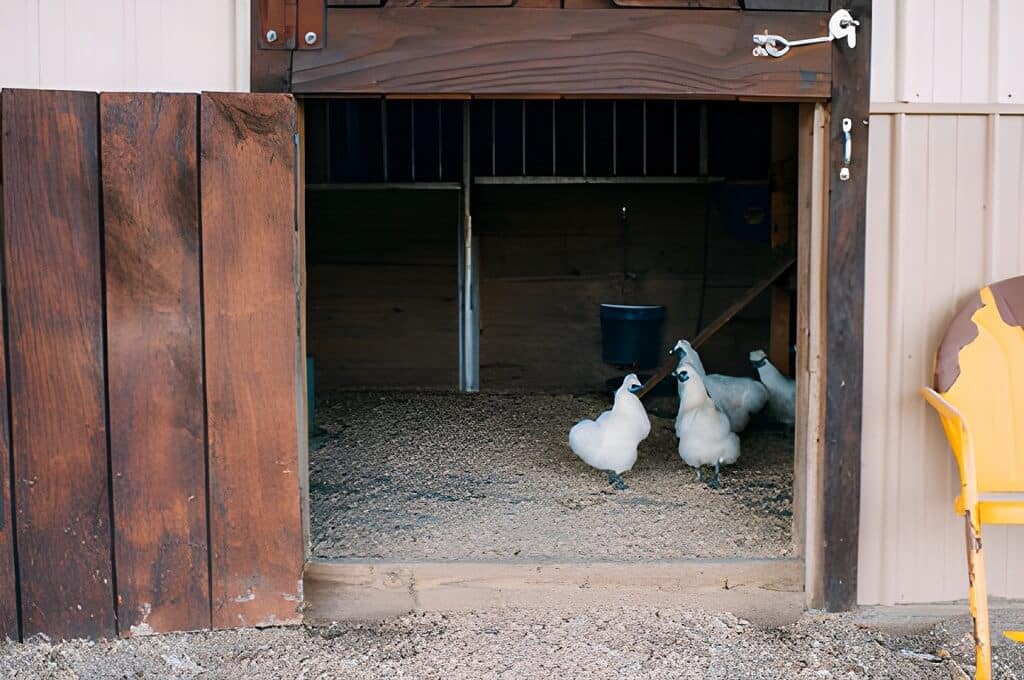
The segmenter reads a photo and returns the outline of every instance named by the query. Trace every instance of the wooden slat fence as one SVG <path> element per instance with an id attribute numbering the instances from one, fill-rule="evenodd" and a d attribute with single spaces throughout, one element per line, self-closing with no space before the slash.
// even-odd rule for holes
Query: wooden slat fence
<path id="1" fill-rule="evenodd" d="M 3 282 L 0 378 L 0 635 L 15 639 L 42 633 L 55 638 L 123 636 L 181 630 L 300 622 L 301 576 L 305 552 L 300 513 L 297 396 L 304 388 L 298 340 L 297 156 L 295 104 L 289 95 L 211 94 L 108 94 L 7 90 L 1 93 Z"/>

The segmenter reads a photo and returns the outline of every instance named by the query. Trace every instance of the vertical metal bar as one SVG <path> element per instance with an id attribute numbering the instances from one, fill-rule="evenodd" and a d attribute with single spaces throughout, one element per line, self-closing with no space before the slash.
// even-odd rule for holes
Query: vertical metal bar
<path id="1" fill-rule="evenodd" d="M 647 176 L 647 100 L 643 100 L 642 105 L 642 143 L 643 147 L 642 158 L 642 172 L 643 176 Z"/>
<path id="2" fill-rule="evenodd" d="M 491 100 L 491 125 L 490 129 L 491 135 L 491 175 L 496 177 L 496 104 L 495 100 Z"/>
<path id="3" fill-rule="evenodd" d="M 442 101 L 437 99 L 438 136 L 438 149 L 437 153 L 438 169 L 438 181 L 443 181 L 443 135 L 442 112 Z"/>
<path id="4" fill-rule="evenodd" d="M 618 139 L 617 116 L 617 101 L 613 100 L 612 105 L 612 135 L 613 157 L 612 176 L 617 176 L 617 143 Z"/>
<path id="5" fill-rule="evenodd" d="M 331 110 L 332 104 L 331 100 L 327 100 L 324 107 L 325 115 L 325 130 L 327 150 L 326 161 L 326 181 L 329 183 L 333 182 L 332 171 L 332 143 L 331 120 Z"/>
<path id="6" fill-rule="evenodd" d="M 524 177 L 526 174 L 526 106 L 526 100 L 524 99 L 521 104 L 521 173 Z"/>
<path id="7" fill-rule="evenodd" d="M 410 120 L 411 142 L 411 177 L 412 181 L 416 181 L 416 155 L 415 148 L 416 144 L 415 107 L 415 101 L 410 99 Z"/>
<path id="8" fill-rule="evenodd" d="M 582 149 L 582 176 L 587 177 L 587 125 L 586 100 L 582 100 L 582 142 L 583 140 Z"/>
<path id="9" fill-rule="evenodd" d="M 678 102 L 674 100 L 673 105 L 672 136 L 672 175 L 678 175 Z"/>
<path id="10" fill-rule="evenodd" d="M 701 104 L 700 112 L 699 135 L 700 133 L 699 170 L 700 177 L 707 177 L 709 170 L 709 151 L 708 128 L 708 106 L 706 102 Z"/>
<path id="11" fill-rule="evenodd" d="M 557 138 L 556 131 L 557 127 L 556 118 L 556 100 L 552 99 L 551 104 L 551 135 L 552 147 L 551 160 L 552 176 L 556 176 L 557 174 L 556 152 L 557 146 Z"/>
<path id="12" fill-rule="evenodd" d="M 462 103 L 462 132 L 463 146 L 461 199 L 459 223 L 458 261 L 459 335 L 459 387 L 461 392 L 479 392 L 479 303 L 476 244 L 472 229 L 471 198 L 472 179 L 471 175 L 470 130 L 470 107 L 468 99 Z"/>
<path id="13" fill-rule="evenodd" d="M 389 180 L 389 166 L 388 153 L 389 143 L 388 134 L 386 98 L 381 98 L 381 105 L 380 109 L 382 136 L 382 157 L 383 177 L 386 184 Z"/>

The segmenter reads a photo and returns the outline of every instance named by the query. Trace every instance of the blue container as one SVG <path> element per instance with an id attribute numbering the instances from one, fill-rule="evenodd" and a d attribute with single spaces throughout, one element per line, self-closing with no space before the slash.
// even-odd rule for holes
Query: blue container
<path id="1" fill-rule="evenodd" d="M 616 366 L 631 367 L 640 370 L 657 368 L 664 357 L 663 329 L 666 310 L 664 306 L 656 305 L 635 305 L 601 304 L 600 311 L 602 342 L 602 357 L 604 362 Z"/>

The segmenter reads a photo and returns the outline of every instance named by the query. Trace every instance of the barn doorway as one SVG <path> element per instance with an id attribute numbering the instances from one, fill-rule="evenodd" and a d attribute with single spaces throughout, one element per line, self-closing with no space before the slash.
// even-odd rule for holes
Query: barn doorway
<path id="1" fill-rule="evenodd" d="M 664 307 L 660 353 L 721 323 L 698 351 L 708 373 L 758 378 L 749 353 L 762 348 L 786 376 L 795 376 L 798 338 L 797 266 L 787 268 L 766 287 L 763 281 L 798 255 L 798 105 L 660 100 L 396 100 L 363 98 L 305 100 L 307 343 L 313 387 L 308 505 L 313 559 L 456 561 L 761 559 L 798 558 L 802 551 L 801 512 L 794 521 L 794 474 L 803 475 L 793 427 L 764 411 L 741 433 L 741 458 L 721 472 L 721 488 L 710 488 L 679 458 L 674 423 L 679 402 L 673 377 L 666 378 L 644 400 L 653 427 L 621 492 L 573 454 L 566 439 L 570 426 L 610 408 L 612 391 L 632 367 L 648 380 L 658 366 L 624 367 L 603 362 L 600 310 L 602 303 Z M 722 315 L 759 284 L 761 292 L 722 324 Z M 468 213 L 474 236 L 462 243 Z"/>

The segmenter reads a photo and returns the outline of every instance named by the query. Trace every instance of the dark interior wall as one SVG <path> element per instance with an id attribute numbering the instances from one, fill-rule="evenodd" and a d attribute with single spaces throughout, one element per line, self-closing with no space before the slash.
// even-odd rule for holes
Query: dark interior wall
<path id="1" fill-rule="evenodd" d="M 601 362 L 599 303 L 662 304 L 668 308 L 664 345 L 694 335 L 773 268 L 780 254 L 770 248 L 768 177 L 773 156 L 773 108 L 768 105 L 726 102 L 617 101 L 507 101 L 471 103 L 471 172 L 485 183 L 489 176 L 659 176 L 669 183 L 589 184 L 474 184 L 472 191 L 473 226 L 479 241 L 481 292 L 481 388 L 487 390 L 585 390 L 598 388 L 617 371 Z M 316 366 L 316 387 L 323 389 L 378 387 L 455 389 L 458 383 L 457 254 L 462 106 L 461 102 L 358 100 L 308 100 L 306 106 L 308 312 L 308 345 Z M 768 345 L 771 308 L 768 292 L 723 327 L 700 351 L 708 370 L 749 375 L 748 351 Z M 341 182 L 440 182 L 450 182 L 445 190 L 341 188 Z M 700 119 L 707 115 L 707 177 L 727 180 L 688 184 L 701 168 Z"/>
<path id="2" fill-rule="evenodd" d="M 718 185 L 549 185 L 540 186 L 477 186 L 473 193 L 474 228 L 479 237 L 481 289 L 481 387 L 486 390 L 585 390 L 599 388 L 616 370 L 601 363 L 599 303 L 662 304 L 668 308 L 665 343 L 695 335 L 704 285 L 703 323 L 707 323 L 772 267 L 772 254 L 759 229 L 726 229 L 721 222 L 719 204 L 732 200 L 730 190 Z M 457 387 L 457 191 L 348 191 L 307 192 L 308 342 L 316 363 L 316 386 L 323 389 L 370 387 L 447 388 Z M 748 374 L 747 352 L 768 343 L 769 303 L 766 294 L 727 325 L 701 351 L 708 370 Z M 704 230 L 709 234 L 705 276 Z"/>
<path id="3" fill-rule="evenodd" d="M 617 371 L 601 362 L 600 303 L 659 304 L 668 307 L 664 339 L 667 349 L 677 338 L 694 336 L 702 313 L 704 325 L 771 268 L 772 256 L 766 243 L 730 234 L 722 226 L 717 205 L 721 189 L 713 185 L 667 185 L 657 186 L 586 185 L 580 186 L 480 187 L 474 195 L 474 224 L 480 239 L 481 275 L 481 386 L 485 389 L 584 390 L 598 388 Z M 748 352 L 768 343 L 769 301 L 766 294 L 727 325 L 701 351 L 707 369 L 738 374 L 749 373 Z M 705 279 L 705 231 L 709 237 Z M 706 290 L 704 308 L 701 312 L 702 287 Z"/>
<path id="4" fill-rule="evenodd" d="M 458 191 L 317 191 L 307 191 L 307 344 L 315 365 L 316 388 L 389 387 L 452 388 L 458 385 L 457 248 Z"/>

